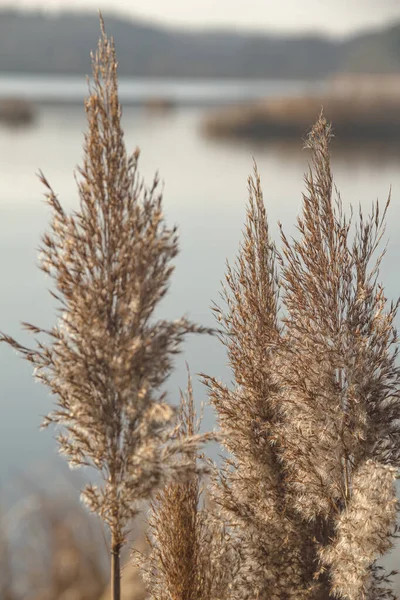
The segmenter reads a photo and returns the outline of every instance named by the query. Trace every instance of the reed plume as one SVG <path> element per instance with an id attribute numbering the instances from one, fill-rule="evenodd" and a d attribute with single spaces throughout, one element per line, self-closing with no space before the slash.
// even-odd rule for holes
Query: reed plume
<path id="1" fill-rule="evenodd" d="M 297 224 L 299 239 L 288 240 L 282 230 L 282 253 L 277 252 L 270 239 L 258 171 L 249 181 L 250 196 L 244 237 L 235 267 L 228 267 L 223 295 L 227 309 L 214 308 L 224 330 L 221 340 L 226 346 L 236 385 L 233 390 L 213 378 L 205 377 L 218 417 L 225 445 L 233 457 L 227 460 L 216 490 L 216 500 L 222 507 L 244 555 L 233 589 L 236 598 L 339 598 L 355 600 L 391 597 L 391 589 L 382 587 L 389 577 L 380 573 L 375 561 L 391 547 L 396 528 L 397 505 L 394 482 L 399 466 L 400 371 L 397 365 L 398 339 L 394 323 L 399 303 L 388 304 L 378 277 L 383 253 L 374 258 L 383 234 L 388 201 L 381 216 L 377 203 L 367 219 L 360 210 L 357 224 L 345 216 L 340 195 L 334 201 L 329 149 L 331 129 L 322 114 L 308 137 L 307 147 L 311 150 L 312 162 L 306 181 L 302 211 Z"/>
<path id="2" fill-rule="evenodd" d="M 88 126 L 85 136 L 83 164 L 78 170 L 77 182 L 80 201 L 78 212 L 67 214 L 44 175 L 40 175 L 52 213 L 50 230 L 43 236 L 40 268 L 53 278 L 55 289 L 52 293 L 58 305 L 59 321 L 50 331 L 25 323 L 26 328 L 35 334 L 45 334 L 47 342 L 38 341 L 35 349 L 24 347 L 6 334 L 1 337 L 35 366 L 35 377 L 47 386 L 56 399 L 56 408 L 46 419 L 44 425 L 58 425 L 60 452 L 65 454 L 71 466 L 91 466 L 100 474 L 102 483 L 98 485 L 88 484 L 82 497 L 90 509 L 100 515 L 111 531 L 113 599 L 120 599 L 120 553 L 130 522 L 138 513 L 141 501 L 147 499 L 170 478 L 185 476 L 193 469 L 191 457 L 201 436 L 182 438 L 176 434 L 174 409 L 167 403 L 162 388 L 173 367 L 173 361 L 186 334 L 210 331 L 193 324 L 186 317 L 173 322 L 155 318 L 154 312 L 168 289 L 178 247 L 177 230 L 165 224 L 158 176 L 148 188 L 138 174 L 139 151 L 127 155 L 121 121 L 121 108 L 118 96 L 117 63 L 113 39 L 108 39 L 101 19 L 101 35 L 96 53 L 92 57 L 93 78 L 85 104 Z M 187 452 L 187 460 L 173 460 L 178 453 L 182 456 Z"/>
<path id="3" fill-rule="evenodd" d="M 308 535 L 299 524 L 299 518 L 285 501 L 284 473 L 274 439 L 281 422 L 278 403 L 280 389 L 278 348 L 283 330 L 278 318 L 279 304 L 279 284 L 276 263 L 276 253 L 270 237 L 259 174 L 255 166 L 254 175 L 248 179 L 249 198 L 243 240 L 236 264 L 228 267 L 222 295 L 228 308 L 225 312 L 216 305 L 214 311 L 223 328 L 221 339 L 227 348 L 229 360 L 237 386 L 233 390 L 213 378 L 204 378 L 210 390 L 210 398 L 216 409 L 224 443 L 232 458 L 228 458 L 221 473 L 220 484 L 214 488 L 214 500 L 222 507 L 242 555 L 241 566 L 233 588 L 233 598 L 263 599 L 300 598 L 308 596 L 307 588 L 313 572 L 312 544 Z"/>
<path id="4" fill-rule="evenodd" d="M 148 538 L 150 550 L 149 556 L 139 560 L 144 578 L 151 600 L 222 600 L 228 597 L 233 573 L 237 565 L 237 555 L 223 521 L 219 515 L 204 505 L 201 486 L 201 463 L 203 459 L 194 452 L 191 458 L 193 465 L 193 472 L 188 480 L 168 483 L 157 495 L 151 505 Z M 181 392 L 179 436 L 184 440 L 198 433 L 201 419 L 197 419 L 194 402 L 192 383 L 189 374 L 186 394 Z"/>
<path id="5" fill-rule="evenodd" d="M 289 242 L 283 234 L 283 273 L 284 301 L 287 312 L 285 350 L 284 391 L 282 405 L 286 420 L 281 431 L 281 455 L 286 465 L 289 496 L 305 520 L 324 524 L 324 533 L 318 536 L 318 551 L 324 568 L 328 570 L 332 593 L 350 600 L 367 597 L 374 584 L 374 560 L 392 547 L 391 536 L 395 531 L 397 506 L 394 482 L 399 465 L 400 431 L 398 417 L 400 406 L 399 388 L 400 371 L 397 365 L 398 339 L 395 325 L 398 303 L 388 304 L 378 277 L 384 251 L 375 258 L 384 230 L 389 198 L 381 216 L 378 202 L 373 206 L 370 216 L 365 219 L 360 208 L 358 221 L 352 231 L 352 218 L 346 218 L 339 194 L 333 203 L 333 178 L 330 165 L 329 147 L 331 126 L 321 117 L 311 132 L 307 144 L 312 153 L 312 169 L 307 176 L 302 215 L 297 219 L 300 239 Z"/>

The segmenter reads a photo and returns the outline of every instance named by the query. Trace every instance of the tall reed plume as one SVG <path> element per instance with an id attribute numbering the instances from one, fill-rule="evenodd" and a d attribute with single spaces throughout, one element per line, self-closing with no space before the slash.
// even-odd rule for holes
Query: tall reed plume
<path id="1" fill-rule="evenodd" d="M 139 151 L 129 157 L 126 150 L 121 122 L 121 108 L 118 96 L 117 64 L 113 40 L 108 38 L 101 20 L 101 36 L 96 54 L 92 57 L 93 79 L 85 105 L 88 125 L 85 136 L 83 165 L 78 169 L 79 210 L 70 215 L 66 213 L 44 175 L 40 175 L 52 213 L 51 229 L 44 235 L 41 251 L 41 269 L 52 277 L 55 285 L 54 297 L 59 307 L 59 321 L 50 331 L 25 323 L 26 328 L 35 334 L 45 334 L 47 342 L 38 341 L 35 349 L 26 348 L 5 334 L 1 337 L 34 365 L 36 378 L 45 384 L 56 398 L 56 408 L 47 418 L 44 425 L 55 423 L 59 430 L 58 441 L 71 466 L 91 466 L 101 475 L 101 484 L 87 486 L 83 493 L 84 500 L 91 510 L 99 514 L 111 531 L 113 599 L 120 599 L 120 553 L 130 522 L 138 512 L 141 501 L 148 498 L 171 477 L 186 476 L 193 468 L 191 456 L 200 436 L 183 438 L 175 433 L 175 410 L 166 402 L 161 389 L 172 369 L 174 359 L 186 334 L 207 331 L 183 318 L 177 321 L 155 320 L 154 311 L 167 291 L 173 269 L 172 262 L 178 251 L 176 228 L 169 228 L 164 221 L 161 195 L 157 176 L 150 187 L 145 186 L 138 173 Z M 187 460 L 175 461 L 174 456 L 187 452 Z"/>
<path id="2" fill-rule="evenodd" d="M 236 386 L 232 389 L 213 378 L 206 377 L 226 447 L 233 457 L 227 459 L 214 495 L 224 511 L 242 554 L 241 567 L 233 582 L 233 598 L 295 599 L 303 598 L 324 599 L 336 597 L 351 600 L 392 597 L 386 574 L 381 575 L 375 560 L 391 548 L 396 526 L 397 505 L 394 482 L 400 462 L 400 370 L 396 363 L 399 342 L 394 323 L 399 303 L 388 305 L 378 278 L 382 254 L 373 258 L 383 234 L 387 205 L 381 216 L 378 203 L 366 219 L 360 209 L 358 223 L 352 229 L 352 218 L 345 217 L 340 195 L 334 200 L 329 150 L 331 128 L 321 114 L 306 143 L 312 154 L 312 165 L 306 177 L 306 191 L 297 225 L 298 239 L 288 240 L 282 231 L 283 252 L 279 254 L 271 242 L 258 172 L 249 181 L 250 196 L 244 237 L 235 267 L 228 266 L 223 296 L 227 309 L 214 308 L 225 330 L 221 338 L 227 349 Z"/>

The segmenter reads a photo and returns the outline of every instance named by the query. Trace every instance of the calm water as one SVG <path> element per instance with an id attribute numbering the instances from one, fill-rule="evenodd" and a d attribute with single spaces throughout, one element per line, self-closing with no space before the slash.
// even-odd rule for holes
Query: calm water
<path id="1" fill-rule="evenodd" d="M 169 295 L 164 301 L 161 312 L 167 317 L 179 317 L 183 312 L 204 325 L 213 324 L 210 308 L 211 300 L 217 300 L 226 257 L 232 259 L 236 252 L 245 211 L 247 177 L 252 168 L 252 156 L 256 157 L 262 177 L 265 197 L 273 234 L 277 232 L 276 222 L 280 219 L 289 235 L 300 206 L 303 176 L 307 158 L 299 143 L 298 147 L 209 141 L 201 136 L 200 125 L 204 113 L 201 109 L 187 108 L 156 116 L 134 108 L 127 108 L 123 114 L 127 146 L 133 150 L 138 144 L 142 149 L 141 170 L 148 181 L 157 169 L 165 182 L 165 209 L 169 223 L 178 223 L 181 234 L 181 250 Z M 0 129 L 0 268 L 2 285 L 0 293 L 0 328 L 26 343 L 30 339 L 20 328 L 21 319 L 48 327 L 54 320 L 53 306 L 47 290 L 49 283 L 35 265 L 40 236 L 46 227 L 48 212 L 42 200 L 42 189 L 35 173 L 42 168 L 66 208 L 72 209 L 78 205 L 73 170 L 81 158 L 82 133 L 85 126 L 83 110 L 77 107 L 47 107 L 39 110 L 38 119 L 32 127 L 20 130 Z M 49 464 L 51 473 L 60 466 L 51 432 L 38 432 L 41 416 L 47 412 L 51 403 L 44 390 L 32 380 L 30 367 L 7 348 L 0 346 L 0 479 L 7 483 L 18 473 L 38 472 Z M 366 211 L 378 197 L 384 202 L 391 184 L 393 198 L 387 230 L 389 245 L 382 271 L 388 297 L 393 299 L 400 291 L 399 265 L 400 237 L 400 165 L 398 148 L 366 147 L 359 149 L 338 148 L 334 155 L 335 179 L 345 202 L 360 203 Z M 184 355 L 177 359 L 177 369 L 169 384 L 170 397 L 177 397 L 179 387 L 185 387 L 185 359 L 189 362 L 192 373 L 207 372 L 226 380 L 230 379 L 223 350 L 216 340 L 193 336 L 186 344 Z M 204 389 L 196 383 L 195 390 L 198 401 L 205 399 Z M 208 410 L 205 424 L 206 428 L 213 426 L 213 414 Z"/>
<path id="2" fill-rule="evenodd" d="M 252 80 L 244 82 L 240 80 L 230 79 L 221 81 L 215 80 L 198 80 L 141 79 L 119 78 L 119 93 L 121 101 L 127 104 L 135 105 L 150 99 L 160 99 L 170 101 L 179 105 L 212 105 L 253 100 L 269 96 L 301 94 L 324 88 L 323 82 Z M 0 75 L 0 97 L 25 97 L 33 101 L 46 102 L 81 103 L 82 98 L 87 92 L 86 78 L 74 76 L 66 77 L 18 75 L 13 76 L 5 75 Z"/>

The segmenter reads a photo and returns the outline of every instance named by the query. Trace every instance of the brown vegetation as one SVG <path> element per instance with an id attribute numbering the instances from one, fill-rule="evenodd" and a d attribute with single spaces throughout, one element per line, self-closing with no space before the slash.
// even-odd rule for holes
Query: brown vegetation
<path id="1" fill-rule="evenodd" d="M 32 333 L 46 336 L 47 342 L 38 342 L 34 350 L 23 346 L 6 334 L 0 337 L 34 365 L 36 378 L 47 386 L 56 399 L 56 408 L 45 420 L 43 427 L 53 423 L 59 427 L 58 442 L 71 467 L 87 466 L 95 469 L 101 477 L 101 485 L 88 484 L 81 495 L 89 508 L 101 517 L 111 531 L 111 565 L 114 600 L 120 600 L 120 554 L 133 518 L 137 515 L 143 501 L 149 499 L 160 486 L 171 478 L 186 476 L 192 469 L 191 455 L 197 444 L 207 438 L 198 435 L 182 439 L 176 434 L 174 409 L 168 404 L 161 389 L 173 368 L 173 360 L 187 334 L 209 331 L 183 318 L 174 322 L 154 319 L 154 310 L 167 292 L 178 247 L 176 228 L 168 228 L 164 219 L 158 177 L 148 189 L 138 175 L 139 152 L 127 156 L 121 124 L 121 108 L 118 97 L 117 64 L 113 40 L 108 39 L 101 21 L 102 32 L 97 52 L 93 57 L 93 84 L 86 102 L 88 130 L 85 136 L 83 166 L 78 170 L 79 211 L 71 215 L 66 213 L 44 175 L 40 175 L 52 215 L 50 231 L 42 237 L 41 270 L 53 278 L 55 290 L 51 292 L 57 303 L 60 317 L 57 324 L 49 331 L 30 324 L 24 326 Z M 187 460 L 174 461 L 178 453 L 187 455 Z"/>
<path id="2" fill-rule="evenodd" d="M 175 109 L 175 104 L 173 100 L 169 98 L 165 97 L 150 97 L 144 102 L 144 106 L 146 110 L 149 114 L 161 114 L 163 115 L 169 113 Z"/>
<path id="3" fill-rule="evenodd" d="M 373 259 L 384 230 L 386 208 L 381 216 L 378 204 L 367 219 L 360 213 L 356 226 L 345 216 L 340 196 L 334 201 L 329 149 L 331 129 L 322 115 L 307 139 L 312 155 L 312 167 L 307 175 L 302 212 L 298 219 L 298 238 L 289 241 L 282 232 L 283 253 L 278 253 L 270 240 L 259 175 L 249 180 L 250 197 L 244 236 L 236 265 L 228 268 L 223 295 L 227 309 L 214 308 L 225 332 L 223 337 L 236 385 L 233 390 L 212 377 L 206 380 L 230 457 L 213 492 L 243 553 L 239 574 L 233 581 L 233 598 L 292 599 L 324 599 L 332 597 L 353 600 L 393 597 L 386 576 L 377 571 L 376 560 L 392 547 L 398 508 L 394 483 L 400 462 L 400 370 L 397 364 L 398 340 L 394 322 L 399 304 L 388 305 L 377 276 L 382 255 Z"/>
<path id="4" fill-rule="evenodd" d="M 157 177 L 148 189 L 138 175 L 138 152 L 128 157 L 122 132 L 114 43 L 105 35 L 104 24 L 93 66 L 93 85 L 86 103 L 88 121 L 83 164 L 78 173 L 79 210 L 69 216 L 42 174 L 52 218 L 49 232 L 43 236 L 41 269 L 52 277 L 60 320 L 50 331 L 26 323 L 27 330 L 47 338 L 31 350 L 3 333 L 0 338 L 34 364 L 36 377 L 51 390 L 57 405 L 44 423 L 58 426 L 60 448 L 72 466 L 93 466 L 101 483 L 87 486 L 83 495 L 86 504 L 104 520 L 111 538 L 111 598 L 121 600 L 120 556 L 131 524 L 145 500 L 150 499 L 149 554 L 140 561 L 151 600 L 376 600 L 393 598 L 389 576 L 380 573 L 376 561 L 392 547 L 398 508 L 394 486 L 400 464 L 400 369 L 397 364 L 398 340 L 395 323 L 399 303 L 389 305 L 378 279 L 382 255 L 375 256 L 383 234 L 388 201 L 382 214 L 377 203 L 367 218 L 360 212 L 357 222 L 345 214 L 340 196 L 334 199 L 330 155 L 331 128 L 322 114 L 307 139 L 311 157 L 296 240 L 281 234 L 282 249 L 279 253 L 271 240 L 259 174 L 250 178 L 245 229 L 236 264 L 228 267 L 223 294 L 225 308 L 213 307 L 222 329 L 217 332 L 226 348 L 234 382 L 231 387 L 204 375 L 218 419 L 227 456 L 219 473 L 216 467 L 209 487 L 210 506 L 201 503 L 201 476 L 206 470 L 197 446 L 215 436 L 198 432 L 190 378 L 187 395 L 181 394 L 181 413 L 167 404 L 162 388 L 172 369 L 174 359 L 187 333 L 211 332 L 183 318 L 175 322 L 155 319 L 154 310 L 167 292 L 178 248 L 176 230 L 165 225 Z M 52 526 L 41 553 L 31 552 L 31 559 L 45 562 L 45 569 L 33 568 L 25 598 L 91 600 L 104 583 L 94 555 L 99 546 L 91 534 L 83 535 L 86 553 L 81 552 L 82 527 L 52 516 L 52 508 L 46 503 L 45 513 Z M 3 598 L 15 600 L 8 538 L 0 535 Z M 45 526 L 35 519 L 39 537 Z M 304 106 L 304 119 L 312 116 Z"/>
<path id="5" fill-rule="evenodd" d="M 40 490 L 30 489 L 22 499 L 1 515 L 0 526 L 0 596 L 2 600 L 98 600 L 104 589 L 107 581 L 107 547 L 99 522 L 87 513 L 81 505 L 69 499 L 72 490 L 66 489 L 63 494 L 50 495 Z"/>
<path id="6" fill-rule="evenodd" d="M 35 107 L 29 101 L 19 98 L 5 98 L 0 100 L 0 121 L 10 126 L 14 126 L 27 125 L 33 122 L 35 115 Z"/>
<path id="7" fill-rule="evenodd" d="M 372 140 L 400 140 L 400 93 L 392 94 L 379 93 L 379 89 L 363 95 L 355 86 L 346 93 L 340 94 L 334 90 L 322 95 L 276 98 L 267 100 L 250 105 L 216 111 L 208 116 L 203 123 L 203 130 L 206 135 L 213 137 L 236 137 L 260 140 L 277 138 L 300 139 L 304 137 L 315 118 L 323 106 L 325 117 L 334 123 L 335 133 L 342 142 L 347 141 L 362 142 Z"/>
<path id="8" fill-rule="evenodd" d="M 239 555 L 232 543 L 231 538 L 220 515 L 204 504 L 198 467 L 198 462 L 204 460 L 194 452 L 191 457 L 193 464 L 193 475 L 186 481 L 172 482 L 159 492 L 152 504 L 150 513 L 148 539 L 150 554 L 135 560 L 142 570 L 150 600 L 222 600 L 229 597 L 232 578 L 239 565 Z M 184 440 L 198 433 L 201 420 L 196 417 L 191 379 L 189 375 L 186 395 L 181 393 L 179 436 Z"/>

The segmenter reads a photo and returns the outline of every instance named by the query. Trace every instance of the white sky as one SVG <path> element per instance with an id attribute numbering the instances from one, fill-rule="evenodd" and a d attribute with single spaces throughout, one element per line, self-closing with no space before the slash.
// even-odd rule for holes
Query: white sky
<path id="1" fill-rule="evenodd" d="M 386 24 L 394 20 L 400 21 L 400 0 L 182 0 L 0 0 L 0 6 L 47 7 L 53 9 L 98 9 L 109 10 L 163 23 L 191 27 L 222 27 L 294 32 L 319 30 L 337 35 L 344 35 L 353 31 Z"/>

